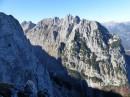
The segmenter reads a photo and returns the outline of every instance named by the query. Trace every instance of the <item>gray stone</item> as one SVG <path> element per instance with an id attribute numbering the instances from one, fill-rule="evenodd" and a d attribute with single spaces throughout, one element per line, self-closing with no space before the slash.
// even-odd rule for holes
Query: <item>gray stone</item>
<path id="1" fill-rule="evenodd" d="M 48 91 L 52 97 L 52 90 L 51 81 L 50 81 L 48 72 L 44 66 L 44 65 L 40 63 L 38 58 L 37 58 L 33 52 L 32 47 L 32 46 L 29 41 L 28 41 L 24 35 L 23 31 L 19 23 L 13 16 L 9 15 L 5 15 L 4 13 L 0 13 L 0 82 L 3 83 L 7 83 L 12 84 L 18 89 L 24 86 L 28 80 L 30 80 L 34 83 L 36 87 L 35 89 L 38 90 L 43 90 L 44 88 L 48 89 Z M 28 82 L 29 85 L 32 82 Z"/>
<path id="2" fill-rule="evenodd" d="M 64 18 L 61 19 L 57 18 L 55 23 L 55 17 L 54 19 L 50 18 L 41 20 L 36 26 L 29 31 L 26 35 L 33 45 L 37 45 L 41 46 L 43 50 L 44 50 L 50 55 L 56 58 L 61 58 L 62 62 L 62 65 L 67 69 L 69 74 L 74 77 L 74 72 L 79 72 L 80 76 L 77 77 L 81 79 L 85 79 L 89 86 L 96 87 L 101 87 L 110 85 L 114 86 L 118 86 L 127 84 L 127 73 L 125 68 L 127 64 L 126 63 L 124 57 L 124 51 L 121 45 L 119 37 L 109 34 L 108 30 L 105 28 L 99 23 L 95 21 L 89 21 L 85 19 L 80 20 L 80 18 L 78 17 L 74 17 L 70 15 L 69 15 Z M 61 45 L 62 42 L 64 45 L 64 49 L 59 49 Z"/>

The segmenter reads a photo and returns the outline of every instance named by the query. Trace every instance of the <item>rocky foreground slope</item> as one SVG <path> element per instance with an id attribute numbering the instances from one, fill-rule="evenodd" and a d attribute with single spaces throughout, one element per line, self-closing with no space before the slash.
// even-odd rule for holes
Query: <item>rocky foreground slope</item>
<path id="1" fill-rule="evenodd" d="M 30 40 L 33 45 L 38 45 L 50 55 L 54 57 L 61 62 L 63 67 L 65 67 L 69 75 L 76 78 L 86 80 L 89 86 L 94 87 L 115 86 L 121 86 L 127 84 L 127 77 L 126 64 L 124 56 L 124 50 L 121 44 L 121 40 L 118 36 L 109 34 L 109 33 L 106 28 L 105 28 L 100 24 L 98 22 L 85 20 L 86 19 L 80 19 L 78 16 L 74 17 L 70 15 L 69 15 L 64 18 L 60 19 L 58 17 L 45 19 L 42 20 L 34 27 L 26 33 L 27 38 Z M 51 65 L 53 64 L 49 64 L 47 65 Z M 40 56 L 40 54 L 37 55 Z M 52 65 L 55 66 L 55 64 Z"/>
<path id="2" fill-rule="evenodd" d="M 50 97 L 52 97 L 52 88 L 49 75 L 47 70 L 45 69 L 44 65 L 39 62 L 38 58 L 34 55 L 31 44 L 30 43 L 26 38 L 23 33 L 23 31 L 20 25 L 17 20 L 12 17 L 14 16 L 8 15 L 10 16 L 3 14 L 5 13 L 0 13 L 0 94 L 4 93 L 8 95 L 8 93 L 4 92 L 5 86 L 3 89 L 2 86 L 4 86 L 7 82 L 7 84 L 11 84 L 12 88 L 12 92 L 14 92 L 15 93 L 11 95 L 16 95 L 15 92 L 20 91 L 28 91 L 29 93 L 31 92 L 32 97 L 36 97 L 38 91 L 42 91 L 47 90 Z M 4 96 L 7 97 L 11 97 L 9 96 Z M 15 96 L 10 96 L 13 97 Z"/>

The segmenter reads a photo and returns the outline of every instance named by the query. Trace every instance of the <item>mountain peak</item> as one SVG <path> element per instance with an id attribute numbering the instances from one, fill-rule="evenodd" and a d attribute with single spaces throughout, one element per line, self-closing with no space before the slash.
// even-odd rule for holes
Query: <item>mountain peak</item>
<path id="1" fill-rule="evenodd" d="M 94 86 L 92 87 L 101 86 L 105 86 L 109 85 L 118 86 L 123 85 L 127 83 L 127 77 L 125 69 L 124 69 L 126 65 L 124 57 L 124 55 L 122 52 L 122 47 L 120 41 L 114 41 L 115 40 L 115 36 L 111 35 L 106 28 L 99 23 L 95 21 L 89 21 L 85 19 L 81 19 L 77 16 L 67 15 L 66 17 L 62 19 L 58 19 L 58 22 L 54 24 L 53 19 L 44 19 L 44 23 L 43 21 L 41 21 L 42 23 L 41 27 L 37 26 L 30 31 L 26 35 L 30 40 L 33 45 L 38 45 L 42 46 L 42 48 L 52 56 L 56 58 L 60 58 L 61 60 L 62 65 L 67 69 L 68 73 L 72 76 L 79 76 L 77 77 L 81 79 L 81 78 L 85 79 L 89 86 Z M 79 75 L 76 75 L 78 71 Z M 109 41 L 112 41 L 110 44 Z"/>
<path id="2" fill-rule="evenodd" d="M 26 33 L 31 29 L 37 25 L 31 22 L 33 21 L 23 21 L 21 24 L 22 27 L 24 32 Z"/>

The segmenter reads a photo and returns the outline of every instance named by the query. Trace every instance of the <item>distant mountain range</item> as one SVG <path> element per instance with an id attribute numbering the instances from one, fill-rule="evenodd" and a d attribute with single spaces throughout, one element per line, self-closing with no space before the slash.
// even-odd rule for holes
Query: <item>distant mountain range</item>
<path id="1" fill-rule="evenodd" d="M 126 51 L 126 53 L 129 53 L 130 55 L 130 22 L 123 22 L 119 23 L 113 22 L 109 22 L 107 23 L 103 23 L 104 26 L 108 29 L 110 33 L 119 35 L 121 39 L 122 43 L 122 44 L 124 47 Z"/>

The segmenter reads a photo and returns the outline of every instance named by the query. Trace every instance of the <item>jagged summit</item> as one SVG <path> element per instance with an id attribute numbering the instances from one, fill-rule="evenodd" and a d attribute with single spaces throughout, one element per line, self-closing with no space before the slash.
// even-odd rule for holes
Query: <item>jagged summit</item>
<path id="1" fill-rule="evenodd" d="M 22 27 L 25 33 L 29 32 L 28 31 L 34 27 L 35 27 L 36 24 L 35 24 L 30 21 L 23 21 L 21 24 Z"/>
<path id="2" fill-rule="evenodd" d="M 127 73 L 125 68 L 127 64 L 126 63 L 124 57 L 124 51 L 121 45 L 120 39 L 117 37 L 110 34 L 109 34 L 108 30 L 99 23 L 95 21 L 89 21 L 85 19 L 81 19 L 77 16 L 68 15 L 64 17 L 66 18 L 60 18 L 62 19 L 56 18 L 50 18 L 41 20 L 38 24 L 26 34 L 27 38 L 30 39 L 31 43 L 34 45 L 38 45 L 42 46 L 42 48 L 52 56 L 53 56 L 58 59 L 60 58 L 61 60 L 62 65 L 67 69 L 68 73 L 72 76 L 78 76 L 79 79 L 85 79 L 87 83 L 91 86 L 95 87 L 112 85 L 114 86 L 118 86 L 122 85 L 127 84 Z M 76 74 L 79 73 L 79 75 Z"/>

